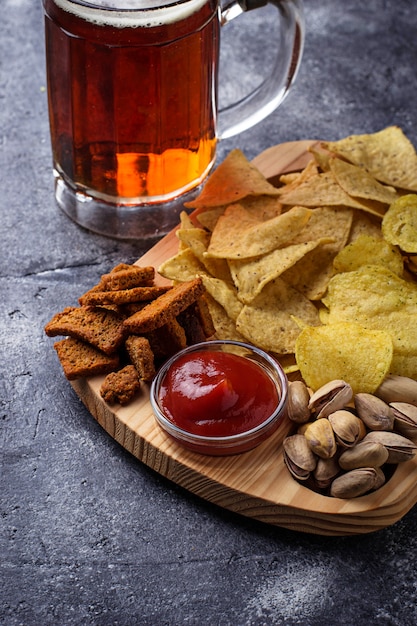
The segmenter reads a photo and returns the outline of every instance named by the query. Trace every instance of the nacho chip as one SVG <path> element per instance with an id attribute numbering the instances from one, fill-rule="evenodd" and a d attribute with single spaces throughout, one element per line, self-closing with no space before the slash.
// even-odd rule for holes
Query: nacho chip
<path id="1" fill-rule="evenodd" d="M 296 289 L 310 300 L 319 300 L 325 292 L 328 284 L 335 271 L 333 267 L 333 260 L 336 255 L 346 244 L 349 234 L 352 221 L 352 210 L 329 207 L 324 207 L 313 210 L 306 231 L 301 232 L 294 240 L 303 239 L 306 235 L 317 239 L 331 233 L 334 243 L 326 243 L 312 250 L 290 268 L 282 274 L 283 280 Z"/>
<path id="2" fill-rule="evenodd" d="M 161 264 L 158 269 L 158 273 L 162 276 L 170 280 L 184 282 L 191 280 L 197 276 L 207 273 L 207 271 L 203 265 L 198 260 L 190 248 L 185 248 L 178 253 Z"/>
<path id="3" fill-rule="evenodd" d="M 273 251 L 263 256 L 253 259 L 243 260 L 229 260 L 229 265 L 233 280 L 238 290 L 238 296 L 241 302 L 248 304 L 261 292 L 265 285 L 279 276 L 312 250 L 318 246 L 334 241 L 329 237 L 286 246 Z"/>
<path id="4" fill-rule="evenodd" d="M 362 234 L 371 236 L 376 239 L 382 239 L 381 222 L 379 218 L 363 211 L 353 209 L 353 214 L 351 228 L 348 240 L 349 244 L 358 238 Z"/>
<path id="5" fill-rule="evenodd" d="M 316 307 L 298 292 L 287 285 L 278 277 L 266 285 L 260 294 L 250 304 L 243 307 L 236 321 L 236 328 L 247 340 L 264 349 L 283 354 L 293 353 L 295 348 L 295 341 L 301 331 L 299 324 L 295 321 L 294 317 L 309 325 L 316 325 L 320 323 Z"/>
<path id="6" fill-rule="evenodd" d="M 398 198 L 398 194 L 393 187 L 384 185 L 380 183 L 364 169 L 338 158 L 332 158 L 329 162 L 330 169 L 338 183 L 344 190 L 348 194 L 352 197 L 375 201 L 389 205 Z"/>
<path id="7" fill-rule="evenodd" d="M 211 233 L 214 229 L 217 222 L 220 216 L 225 212 L 226 206 L 221 206 L 208 210 L 199 212 L 197 216 L 198 223 Z"/>
<path id="8" fill-rule="evenodd" d="M 382 232 L 384 239 L 394 245 L 398 245 L 401 250 L 410 253 L 417 253 L 417 195 L 413 194 L 407 194 L 394 202 L 389 208 L 382 222 Z"/>
<path id="9" fill-rule="evenodd" d="M 208 249 L 208 255 L 212 257 L 232 259 L 241 259 L 259 256 L 277 248 L 290 241 L 303 229 L 311 215 L 311 210 L 303 207 L 293 207 L 288 211 L 269 220 L 262 222 L 257 221 L 247 210 L 237 203 L 228 207 L 224 215 L 220 217 L 213 232 Z"/>
<path id="10" fill-rule="evenodd" d="M 215 337 L 218 339 L 226 339 L 240 341 L 245 341 L 245 338 L 237 331 L 235 323 L 228 315 L 226 311 L 210 294 L 206 294 L 207 303 L 215 330 Z"/>
<path id="11" fill-rule="evenodd" d="M 229 268 L 227 262 L 223 259 L 211 258 L 206 255 L 207 250 L 210 240 L 210 236 L 208 232 L 201 228 L 192 227 L 194 228 L 180 228 L 176 233 L 184 248 L 190 248 L 193 253 L 198 260 L 211 275 L 226 281 L 230 281 L 231 279 Z"/>
<path id="12" fill-rule="evenodd" d="M 305 328 L 300 334 L 296 342 L 295 353 L 302 377 L 308 386 L 315 390 L 331 380 L 340 379 L 345 381 L 351 385 L 354 393 L 364 392 L 373 394 L 390 370 L 393 352 L 391 336 L 385 331 L 371 330 L 355 323 L 343 323 Z"/>
<path id="13" fill-rule="evenodd" d="M 334 206 L 348 207 L 357 208 L 372 212 L 378 212 L 383 213 L 382 209 L 374 206 L 367 202 L 358 200 L 350 196 L 344 190 L 338 183 L 333 173 L 329 171 L 317 175 L 308 179 L 299 185 L 292 187 L 292 185 L 279 188 L 282 203 L 286 205 L 299 205 L 309 207 Z"/>
<path id="14" fill-rule="evenodd" d="M 231 151 L 221 164 L 215 169 L 207 181 L 198 197 L 185 205 L 188 208 L 210 208 L 234 203 L 247 196 L 260 195 L 270 195 L 274 196 L 278 195 L 278 191 L 274 186 L 270 184 L 257 168 L 249 162 L 243 152 L 237 149 Z"/>
<path id="15" fill-rule="evenodd" d="M 355 270 L 364 265 L 371 265 L 369 264 L 381 265 L 389 269 L 397 275 L 402 276 L 404 267 L 403 258 L 398 249 L 386 241 L 366 235 L 359 235 L 356 240 L 345 247 L 338 253 L 334 260 L 333 265 L 336 272 L 347 272 Z"/>
<path id="16" fill-rule="evenodd" d="M 208 276 L 203 276 L 203 284 L 206 290 L 212 297 L 215 300 L 224 308 L 230 318 L 234 321 L 236 320 L 241 311 L 243 306 L 241 302 L 239 301 L 235 287 L 231 284 L 216 278 Z"/>
<path id="17" fill-rule="evenodd" d="M 329 150 L 343 157 L 352 163 L 365 169 L 379 181 L 395 187 L 417 192 L 417 155 L 413 146 L 400 128 L 396 126 L 391 126 L 373 134 L 353 135 L 335 142 L 323 142 L 323 146 Z"/>

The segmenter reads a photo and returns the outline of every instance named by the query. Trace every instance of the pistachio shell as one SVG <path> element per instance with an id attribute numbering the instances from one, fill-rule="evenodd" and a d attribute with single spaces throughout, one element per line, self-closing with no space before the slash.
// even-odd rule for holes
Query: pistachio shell
<path id="1" fill-rule="evenodd" d="M 337 459 L 334 455 L 333 457 L 327 459 L 321 458 L 318 459 L 316 467 L 314 471 L 314 478 L 316 486 L 321 489 L 324 489 L 330 486 L 331 483 L 340 472 L 340 467 L 338 463 Z"/>
<path id="2" fill-rule="evenodd" d="M 393 430 L 394 418 L 392 410 L 386 402 L 380 398 L 368 393 L 357 393 L 354 398 L 354 402 L 357 413 L 367 427 L 371 430 Z"/>
<path id="3" fill-rule="evenodd" d="M 386 462 L 390 464 L 394 464 L 406 461 L 412 459 L 416 452 L 417 448 L 417 444 L 402 435 L 393 432 L 379 431 L 370 431 L 362 441 L 370 441 L 380 443 L 385 446 L 388 451 L 389 455 Z"/>
<path id="4" fill-rule="evenodd" d="M 315 411 L 317 418 L 326 417 L 335 411 L 344 408 L 351 400 L 353 396 L 353 392 L 351 386 L 343 380 L 333 380 L 323 386 L 313 393 L 310 399 L 309 406 L 310 409 Z"/>
<path id="5" fill-rule="evenodd" d="M 346 448 L 353 446 L 365 435 L 363 428 L 363 422 L 355 415 L 351 412 L 346 410 L 338 410 L 331 414 L 328 418 L 335 435 L 337 443 Z"/>
<path id="6" fill-rule="evenodd" d="M 414 441 L 417 437 L 417 407 L 411 404 L 403 402 L 397 402 L 390 405 L 392 410 L 395 422 L 395 428 L 403 435 Z"/>
<path id="7" fill-rule="evenodd" d="M 374 489 L 376 485 L 380 486 L 380 481 L 381 479 L 380 472 L 374 468 L 369 467 L 365 468 L 354 469 L 343 474 L 335 479 L 332 484 L 330 490 L 330 494 L 334 497 L 342 498 L 344 499 L 358 497 L 365 494 Z"/>
<path id="8" fill-rule="evenodd" d="M 333 430 L 329 421 L 327 418 L 321 418 L 309 424 L 305 431 L 304 435 L 308 442 L 313 452 L 322 458 L 330 458 L 337 452 L 337 446 Z"/>
<path id="9" fill-rule="evenodd" d="M 389 375 L 384 380 L 374 394 L 389 404 L 393 402 L 406 402 L 417 406 L 417 381 L 407 377 L 396 375 Z"/>
<path id="10" fill-rule="evenodd" d="M 381 467 L 388 459 L 389 455 L 388 451 L 383 444 L 370 441 L 361 441 L 355 446 L 344 451 L 339 458 L 339 464 L 342 469 L 347 470 L 357 469 L 363 467 Z"/>
<path id="11" fill-rule="evenodd" d="M 308 407 L 310 398 L 310 395 L 307 386 L 301 381 L 294 381 L 290 383 L 288 390 L 288 398 L 287 409 L 288 417 L 293 421 L 300 424 L 305 423 L 310 419 L 311 413 Z"/>
<path id="12" fill-rule="evenodd" d="M 283 444 L 283 453 L 284 461 L 291 474 L 298 480 L 307 480 L 310 476 L 311 472 L 315 469 L 317 462 L 317 458 L 313 453 L 304 435 L 296 434 L 285 438 Z"/>

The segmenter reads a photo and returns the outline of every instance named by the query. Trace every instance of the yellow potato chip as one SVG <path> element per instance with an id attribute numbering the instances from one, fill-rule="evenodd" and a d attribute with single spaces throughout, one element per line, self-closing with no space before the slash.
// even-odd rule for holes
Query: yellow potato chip
<path id="1" fill-rule="evenodd" d="M 401 197 L 390 206 L 382 221 L 382 232 L 384 239 L 394 245 L 398 245 L 401 250 L 410 253 L 417 253 L 417 194 L 408 194 Z"/>
<path id="2" fill-rule="evenodd" d="M 390 373 L 410 378 L 417 379 L 417 356 L 415 353 L 406 355 L 398 354 L 394 353 L 391 368 Z"/>
<path id="3" fill-rule="evenodd" d="M 332 158 L 329 162 L 330 169 L 338 183 L 344 190 L 348 194 L 353 197 L 358 198 L 377 201 L 388 205 L 398 198 L 398 194 L 393 187 L 384 185 L 380 183 L 364 169 L 338 158 Z"/>
<path id="4" fill-rule="evenodd" d="M 229 265 L 233 280 L 238 290 L 238 297 L 243 303 L 248 304 L 260 293 L 267 283 L 279 276 L 312 250 L 318 246 L 334 241 L 329 237 L 286 246 L 275 250 L 263 256 L 244 260 L 229 260 Z"/>
<path id="5" fill-rule="evenodd" d="M 337 274 L 330 281 L 326 295 L 322 298 L 322 302 L 330 310 L 330 324 L 334 320 L 338 321 L 342 319 L 349 320 L 357 319 L 362 320 L 375 317 L 382 314 L 389 314 L 396 311 L 400 311 L 412 314 L 417 314 L 417 284 L 404 280 L 385 267 L 376 265 L 365 265 L 354 271 Z"/>
<path id="6" fill-rule="evenodd" d="M 315 248 L 282 274 L 282 278 L 289 284 L 309 299 L 315 301 L 320 299 L 326 291 L 329 281 L 335 272 L 333 265 L 333 259 L 339 251 L 346 244 L 349 234 L 352 221 L 352 210 L 332 207 L 324 207 L 313 210 L 307 227 L 293 241 L 309 236 L 319 239 L 330 233 L 333 239 L 333 243 L 327 243 Z"/>
<path id="7" fill-rule="evenodd" d="M 364 265 L 376 264 L 386 267 L 399 276 L 402 276 L 404 267 L 403 257 L 397 248 L 385 241 L 379 238 L 377 239 L 368 235 L 359 235 L 356 239 L 341 250 L 334 259 L 333 264 L 336 272 L 347 272 L 355 270 Z"/>
<path id="8" fill-rule="evenodd" d="M 395 187 L 413 191 L 417 191 L 417 155 L 413 146 L 400 128 L 396 126 L 391 126 L 376 133 L 350 136 L 335 142 L 323 142 L 323 146 L 329 150 L 343 157 L 352 163 L 364 168 L 379 181 Z"/>
<path id="9" fill-rule="evenodd" d="M 300 334 L 296 342 L 295 355 L 302 377 L 308 386 L 315 390 L 331 380 L 340 379 L 345 381 L 351 385 L 354 393 L 362 392 L 373 393 L 378 387 L 390 370 L 393 352 L 392 341 L 390 335 L 384 331 L 366 329 L 358 323 L 343 323 L 305 328 Z"/>
<path id="10" fill-rule="evenodd" d="M 295 348 L 295 341 L 300 332 L 300 327 L 293 317 L 302 320 L 305 324 L 314 325 L 320 323 L 316 307 L 298 292 L 287 285 L 279 278 L 266 285 L 262 292 L 250 304 L 243 307 L 236 321 L 236 328 L 245 338 L 261 348 L 284 354 L 293 353 Z"/>
<path id="11" fill-rule="evenodd" d="M 303 207 L 293 207 L 288 211 L 269 220 L 261 222 L 257 221 L 252 214 L 237 203 L 228 207 L 225 213 L 220 217 L 212 234 L 208 251 L 208 255 L 216 258 L 240 259 L 259 256 L 281 246 L 296 236 L 306 224 L 311 214 L 311 210 Z"/>
<path id="12" fill-rule="evenodd" d="M 270 184 L 257 168 L 249 162 L 241 150 L 236 149 L 231 151 L 221 164 L 216 168 L 206 182 L 200 194 L 192 201 L 185 204 L 186 208 L 210 208 L 234 203 L 247 196 L 260 195 L 270 195 L 274 196 L 278 195 L 278 191 L 274 186 Z"/>

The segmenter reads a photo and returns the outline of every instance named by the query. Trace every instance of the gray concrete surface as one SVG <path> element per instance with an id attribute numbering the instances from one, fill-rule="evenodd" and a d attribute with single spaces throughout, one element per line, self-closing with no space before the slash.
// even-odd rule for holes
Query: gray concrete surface
<path id="1" fill-rule="evenodd" d="M 99 427 L 76 397 L 61 372 L 49 339 L 44 336 L 43 326 L 64 303 L 69 304 L 119 261 L 134 262 L 153 242 L 118 242 L 88 233 L 71 222 L 54 206 L 45 86 L 42 9 L 40 0 L 2 0 L 0 28 L 0 352 L 0 434 L 1 450 L 0 473 L 0 623 L 9 626 L 137 626 L 287 626 L 360 625 L 407 626 L 417 623 L 416 587 L 417 508 L 393 526 L 367 536 L 328 538 L 293 532 L 256 523 L 210 505 L 165 480 L 130 456 Z M 307 32 L 304 60 L 295 88 L 280 109 L 256 127 L 220 145 L 219 160 L 233 147 L 239 147 L 251 158 L 268 146 L 284 141 L 306 138 L 334 139 L 353 133 L 372 132 L 397 123 L 417 145 L 417 6 L 413 0 L 343 0 L 305 0 Z M 239 62 L 235 52 L 247 43 L 255 49 L 254 60 L 244 58 L 248 76 L 256 76 L 263 64 L 256 38 L 270 36 L 260 14 L 225 31 L 223 58 L 233 67 Z M 225 98 L 247 86 L 227 83 L 222 93 Z"/>

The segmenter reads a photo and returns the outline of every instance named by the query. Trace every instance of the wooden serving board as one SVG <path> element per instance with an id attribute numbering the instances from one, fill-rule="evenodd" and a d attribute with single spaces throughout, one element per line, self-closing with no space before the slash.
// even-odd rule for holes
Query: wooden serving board
<path id="1" fill-rule="evenodd" d="M 298 531 L 323 535 L 349 535 L 373 532 L 393 524 L 405 515 L 417 501 L 417 458 L 399 465 L 392 476 L 384 486 L 372 494 L 349 500 L 344 500 L 320 495 L 297 483 L 290 475 L 283 462 L 281 443 L 291 427 L 287 419 L 269 439 L 253 450 L 239 455 L 222 457 L 205 456 L 188 451 L 170 439 L 155 422 L 147 388 L 134 402 L 124 407 L 111 407 L 103 402 L 99 392 L 104 377 L 95 377 L 72 382 L 73 387 L 92 415 L 111 436 L 138 459 L 165 477 L 197 495 L 224 508 L 265 523 Z M 283 144 L 269 148 L 253 161 L 268 178 L 304 167 L 310 158 L 306 149 L 315 142 L 303 141 Z M 177 252 L 178 241 L 173 231 L 163 239 L 139 260 L 140 264 L 157 266 Z M 160 282 L 167 282 L 159 277 Z"/>

